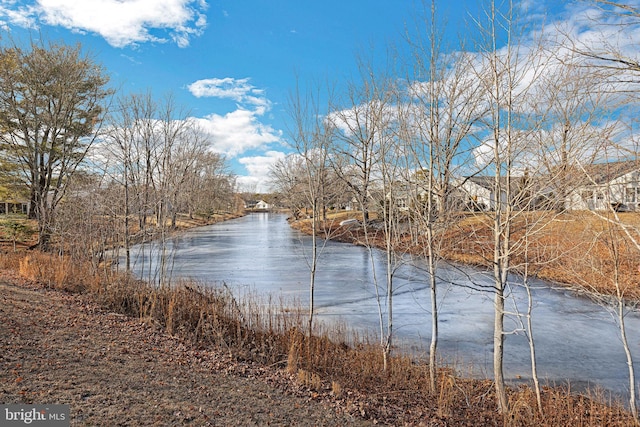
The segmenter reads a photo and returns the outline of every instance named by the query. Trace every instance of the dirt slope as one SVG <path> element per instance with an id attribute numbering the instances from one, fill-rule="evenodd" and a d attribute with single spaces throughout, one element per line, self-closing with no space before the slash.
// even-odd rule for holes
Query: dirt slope
<path id="1" fill-rule="evenodd" d="M 262 425 L 366 425 L 363 420 L 354 418 L 305 391 L 296 389 L 282 371 L 244 365 L 209 351 L 200 351 L 138 320 L 102 312 L 85 297 L 36 288 L 0 277 L 0 403 L 58 403 L 71 404 L 71 425 L 149 426 L 192 425 L 239 426 Z"/>

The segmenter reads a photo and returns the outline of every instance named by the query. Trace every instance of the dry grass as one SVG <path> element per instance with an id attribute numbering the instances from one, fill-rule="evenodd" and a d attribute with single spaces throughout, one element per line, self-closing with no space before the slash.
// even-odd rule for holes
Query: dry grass
<path id="1" fill-rule="evenodd" d="M 620 290 L 625 299 L 640 300 L 640 251 L 624 233 L 621 227 L 589 212 L 566 212 L 558 214 L 546 211 L 519 213 L 512 225 L 512 243 L 511 266 L 516 271 L 524 271 L 525 262 L 530 276 L 560 284 L 575 290 L 584 290 L 593 294 L 614 295 Z M 493 246 L 492 223 L 489 217 L 481 213 L 465 214 L 451 222 L 443 232 L 440 242 L 442 255 L 450 261 L 490 268 L 493 262 Z M 364 241 L 362 229 L 339 227 L 341 219 L 352 218 L 362 219 L 358 212 L 344 212 L 335 215 L 323 224 L 323 233 L 337 240 L 360 244 Z M 633 235 L 640 243 L 640 215 L 636 213 L 618 213 L 620 221 L 631 229 Z M 412 237 L 405 235 L 397 245 L 399 251 L 423 253 L 424 247 Z M 369 244 L 384 247 L 382 232 L 371 229 L 369 233 Z M 293 227 L 303 232 L 310 233 L 311 228 L 308 220 L 301 220 L 291 223 Z M 614 253 L 618 258 L 614 263 Z"/>
<path id="2" fill-rule="evenodd" d="M 516 269 L 528 262 L 529 273 L 535 277 L 572 287 L 607 295 L 615 295 L 617 290 L 614 278 L 614 269 L 618 269 L 618 287 L 623 291 L 626 298 L 640 300 L 640 283 L 639 279 L 640 251 L 633 245 L 618 226 L 587 212 L 574 212 L 558 214 L 548 218 L 542 218 L 540 213 L 533 212 L 525 216 L 520 216 L 513 226 L 513 242 L 517 243 L 511 262 Z M 493 245 L 490 225 L 479 216 L 469 216 L 448 229 L 444 241 L 449 243 L 443 252 L 447 258 L 458 262 L 475 265 L 490 266 L 493 255 Z M 621 213 L 620 218 L 625 224 L 640 230 L 640 215 L 633 213 Z M 618 263 L 614 263 L 613 258 L 614 250 L 618 257 Z M 523 245 L 525 233 L 528 237 L 528 245 Z"/>
<path id="3" fill-rule="evenodd" d="M 384 371 L 381 353 L 377 345 L 364 343 L 353 347 L 344 343 L 351 341 L 342 326 L 331 330 L 317 330 L 310 339 L 304 331 L 305 319 L 299 314 L 303 310 L 284 310 L 284 304 L 261 299 L 254 295 L 237 298 L 223 286 L 212 288 L 185 281 L 172 287 L 152 287 L 126 276 L 98 274 L 90 264 L 70 263 L 66 259 L 46 254 L 30 253 L 21 259 L 17 254 L 5 258 L 0 266 L 6 268 L 18 266 L 21 275 L 51 287 L 68 291 L 91 293 L 106 309 L 142 319 L 164 329 L 167 333 L 188 338 L 194 346 L 212 348 L 227 352 L 234 357 L 284 369 L 303 387 L 315 393 L 329 396 L 352 413 L 384 424 L 403 425 L 429 424 L 438 425 L 598 426 L 602 425 L 623 426 L 632 424 L 631 416 L 618 404 L 605 405 L 587 397 L 573 395 L 566 389 L 546 389 L 543 394 L 544 416 L 537 413 L 534 393 L 527 387 L 510 390 L 511 412 L 503 419 L 496 411 L 492 382 L 459 378 L 451 369 L 440 369 L 437 393 L 429 393 L 428 366 L 401 355 L 391 358 L 389 370 Z"/>

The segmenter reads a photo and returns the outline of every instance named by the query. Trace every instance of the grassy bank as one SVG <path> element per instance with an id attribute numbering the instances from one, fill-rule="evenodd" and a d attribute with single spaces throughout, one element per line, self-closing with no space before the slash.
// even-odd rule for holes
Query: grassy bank
<path id="1" fill-rule="evenodd" d="M 56 255 L 30 252 L 4 254 L 0 266 L 34 282 L 66 292 L 79 292 L 89 295 L 107 310 L 144 320 L 169 334 L 186 338 L 194 347 L 214 349 L 238 359 L 262 364 L 265 368 L 286 370 L 312 396 L 321 394 L 359 417 L 390 425 L 503 425 L 503 419 L 496 411 L 492 382 L 461 378 L 449 369 L 440 369 L 436 394 L 429 391 L 427 366 L 405 356 L 396 356 L 391 360 L 390 369 L 383 371 L 383 362 L 377 345 L 364 343 L 353 347 L 346 344 L 353 338 L 345 328 L 317 329 L 310 340 L 304 332 L 305 319 L 299 314 L 304 310 L 291 310 L 290 306 L 261 299 L 254 295 L 236 299 L 226 287 L 205 287 L 193 282 L 184 282 L 170 288 L 153 287 L 127 276 L 96 272 L 91 266 Z M 525 387 L 510 390 L 511 411 L 506 417 L 507 424 L 523 426 L 571 426 L 632 425 L 632 418 L 620 405 L 599 403 L 605 396 L 575 396 L 560 388 L 546 388 L 543 395 L 543 415 L 537 412 L 534 393 Z"/>
<path id="2" fill-rule="evenodd" d="M 29 219 L 23 214 L 12 214 L 8 215 L 0 214 L 0 251 L 9 252 L 30 249 L 37 243 L 37 220 Z M 175 227 L 166 224 L 163 230 L 175 233 L 188 229 L 217 223 L 242 216 L 242 213 L 216 213 L 209 215 L 194 215 L 178 214 L 176 218 Z M 149 217 L 147 227 L 144 233 L 140 231 L 137 221 L 132 221 L 130 228 L 131 244 L 137 243 L 143 240 L 151 240 L 160 232 L 154 217 Z M 110 247 L 115 246 L 115 237 L 107 236 L 103 245 Z M 106 225 L 96 217 L 94 225 L 96 229 Z M 58 243 L 59 237 L 55 235 L 52 243 L 55 247 Z M 89 236 L 84 235 L 82 239 L 86 240 Z"/>
<path id="3" fill-rule="evenodd" d="M 546 280 L 578 292 L 615 296 L 619 291 L 626 300 L 640 301 L 640 251 L 624 232 L 622 226 L 627 227 L 640 242 L 635 230 L 640 230 L 640 216 L 636 213 L 618 213 L 619 218 L 613 222 L 589 212 L 566 212 L 542 218 L 539 212 L 531 212 L 517 217 L 512 226 L 512 240 L 514 249 L 511 255 L 511 265 L 514 272 L 523 272 L 526 266 L 529 277 Z M 441 255 L 450 262 L 489 268 L 493 266 L 493 249 L 492 222 L 481 214 L 467 214 L 459 217 L 447 227 L 438 243 Z M 336 236 L 338 240 L 360 244 L 364 242 L 363 228 L 352 227 L 342 230 L 338 223 L 347 218 L 362 218 L 357 212 L 341 212 L 329 216 L 327 222 L 320 226 L 323 235 Z M 406 233 L 393 244 L 399 252 L 422 254 L 424 249 L 419 240 Z M 371 245 L 383 248 L 385 243 L 381 232 L 371 228 L 368 237 Z M 308 218 L 292 222 L 292 227 L 310 234 L 311 227 Z"/>

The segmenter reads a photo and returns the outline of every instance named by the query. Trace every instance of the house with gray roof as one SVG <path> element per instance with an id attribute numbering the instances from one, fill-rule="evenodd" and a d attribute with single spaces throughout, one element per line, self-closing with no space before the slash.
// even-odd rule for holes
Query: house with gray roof
<path id="1" fill-rule="evenodd" d="M 572 173 L 572 189 L 568 194 L 566 208 L 570 210 L 605 210 L 610 209 L 634 211 L 640 210 L 640 162 L 635 161 L 622 161 L 593 164 L 574 169 Z"/>

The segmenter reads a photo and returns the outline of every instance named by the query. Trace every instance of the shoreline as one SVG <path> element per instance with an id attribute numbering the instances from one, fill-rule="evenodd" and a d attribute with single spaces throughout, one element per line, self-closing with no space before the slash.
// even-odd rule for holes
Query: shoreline
<path id="1" fill-rule="evenodd" d="M 253 332 L 234 326 L 243 338 L 235 345 L 232 336 L 217 343 L 210 341 L 221 333 L 212 328 L 209 337 L 199 335 L 220 321 L 206 313 L 217 303 L 209 298 L 217 294 L 199 293 L 196 285 L 169 289 L 137 288 L 132 282 L 98 284 L 99 288 L 89 283 L 75 293 L 69 293 L 63 284 L 42 278 L 41 285 L 21 279 L 14 271 L 13 276 L 21 284 L 9 285 L 0 276 L 0 323 L 11 325 L 0 333 L 0 345 L 9 350 L 0 356 L 1 381 L 10 385 L 0 390 L 0 401 L 27 402 L 50 398 L 61 404 L 71 402 L 74 424 L 118 424 L 121 413 L 131 414 L 128 425 L 227 425 L 232 424 L 255 425 L 422 425 L 429 422 L 438 425 L 500 425 L 494 402 L 492 382 L 458 377 L 445 368 L 441 371 L 440 394 L 429 394 L 423 366 L 415 365 L 411 360 L 398 360 L 395 373 L 390 377 L 377 366 L 379 355 L 378 347 L 349 349 L 342 344 L 333 344 L 324 337 L 313 337 L 312 341 L 320 346 L 313 362 L 307 362 L 297 353 L 308 346 L 299 330 L 285 328 L 286 334 L 265 335 L 259 328 Z M 581 416 L 585 408 L 609 425 L 628 425 L 628 413 L 613 403 L 609 407 L 585 397 L 568 394 L 568 390 L 544 388 L 546 425 L 588 425 Z M 537 416 L 529 388 L 513 387 L 511 397 L 519 402 L 512 415 L 524 425 L 545 425 Z M 318 363 L 327 358 L 339 370 L 334 374 Z M 368 388 L 360 389 L 351 385 L 370 377 Z M 106 305 L 104 292 L 112 292 L 116 302 Z M 232 300 L 223 313 L 236 312 L 237 304 Z M 238 318 L 258 324 L 258 320 L 240 313 Z M 150 302 L 152 306 L 127 307 L 137 302 Z M 210 326 L 202 325 L 203 319 L 216 320 Z M 153 311 L 153 304 L 167 312 Z M 150 413 L 155 419 L 150 423 L 146 417 Z M 270 347 L 275 354 L 263 355 Z M 181 378 L 177 382 L 166 378 Z"/>
<path id="2" fill-rule="evenodd" d="M 568 273 L 561 268 L 547 267 L 538 274 L 531 275 L 530 279 L 543 281 L 555 289 L 562 289 L 572 293 L 579 297 L 587 299 L 598 304 L 617 304 L 616 288 L 606 284 L 601 281 L 587 285 L 575 284 L 565 281 Z M 366 246 L 361 228 L 343 227 L 336 224 L 340 220 L 333 220 L 325 235 L 330 235 L 329 239 L 358 246 Z M 443 252 L 442 260 L 449 263 L 482 269 L 490 270 L 490 265 L 482 261 L 482 256 L 474 251 L 458 251 L 449 249 Z M 640 272 L 640 265 L 637 270 L 627 268 L 623 273 L 627 281 L 632 280 L 631 284 L 624 283 L 623 298 L 627 304 L 634 305 L 640 304 L 640 287 L 632 285 Z M 308 225 L 309 219 L 294 219 L 289 216 L 288 221 L 291 227 L 310 236 L 310 230 Z M 384 251 L 384 243 L 375 240 L 375 232 L 370 236 L 371 246 Z M 448 237 L 452 241 L 464 241 L 463 230 L 459 234 Z M 579 276 L 580 267 L 571 266 L 572 274 Z M 513 268 L 510 274 L 523 275 L 517 268 Z M 580 243 L 576 242 L 572 248 L 579 247 Z M 415 253 L 417 248 L 410 249 Z M 321 230 L 319 236 L 324 237 Z M 351 212 L 348 217 L 354 217 Z M 335 229 L 342 229 L 338 233 Z"/>
<path id="3" fill-rule="evenodd" d="M 71 411 L 71 425 L 136 425 L 141 426 L 188 425 L 297 425 L 320 426 L 343 425 L 366 426 L 372 423 L 348 413 L 345 408 L 331 403 L 327 395 L 315 395 L 296 384 L 294 379 L 281 370 L 268 369 L 254 363 L 239 361 L 215 350 L 199 348 L 180 336 L 172 336 L 147 321 L 103 310 L 88 295 L 72 294 L 41 287 L 0 271 L 0 324 L 0 345 L 3 349 L 0 359 L 0 403 L 5 404 L 69 404 Z"/>

